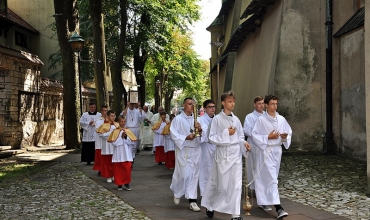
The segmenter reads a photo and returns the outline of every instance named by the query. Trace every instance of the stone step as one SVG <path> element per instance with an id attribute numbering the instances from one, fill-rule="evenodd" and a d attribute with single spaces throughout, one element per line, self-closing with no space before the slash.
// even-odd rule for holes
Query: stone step
<path id="1" fill-rule="evenodd" d="M 11 150 L 11 146 L 0 146 L 0 152 L 3 151 L 7 150 Z"/>
<path id="2" fill-rule="evenodd" d="M 24 153 L 27 151 L 20 149 L 17 149 L 13 150 L 8 150 L 0 151 L 0 159 L 5 158 L 11 157 L 15 155 Z"/>

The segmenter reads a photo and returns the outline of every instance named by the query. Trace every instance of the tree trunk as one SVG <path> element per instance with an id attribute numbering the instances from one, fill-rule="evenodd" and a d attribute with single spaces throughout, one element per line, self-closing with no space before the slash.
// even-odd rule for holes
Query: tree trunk
<path id="1" fill-rule="evenodd" d="M 94 74 L 96 89 L 97 107 L 99 110 L 102 105 L 109 105 L 109 96 L 107 88 L 106 75 L 107 71 L 106 64 L 105 43 L 104 26 L 102 10 L 102 1 L 90 0 L 90 13 L 92 25 L 92 29 L 94 41 L 94 60 L 98 59 L 102 62 L 95 65 L 94 70 Z"/>
<path id="2" fill-rule="evenodd" d="M 63 86 L 64 90 L 63 95 L 63 103 L 64 125 L 65 133 L 64 140 L 67 149 L 72 149 L 79 148 L 80 144 L 80 132 L 79 119 L 81 115 L 80 108 L 80 98 L 79 93 L 80 89 L 79 84 L 77 57 L 74 54 L 68 41 L 73 32 L 79 32 L 79 28 L 78 11 L 76 7 L 77 0 L 68 0 L 62 1 L 58 0 L 54 0 L 55 13 L 59 16 L 55 16 L 56 22 L 56 27 L 59 45 L 61 51 L 62 57 L 63 81 Z"/>
<path id="3" fill-rule="evenodd" d="M 167 94 L 166 92 L 165 99 L 165 111 L 169 114 L 171 114 L 171 101 L 173 98 L 174 91 L 172 90 L 170 90 Z"/>
<path id="4" fill-rule="evenodd" d="M 132 49 L 134 53 L 134 64 L 135 76 L 137 77 L 136 71 L 140 71 L 144 74 L 144 68 L 148 58 L 148 54 L 146 50 L 145 49 L 141 47 L 141 43 L 142 42 L 146 41 L 147 41 L 148 37 L 146 36 L 147 32 L 145 27 L 151 26 L 150 25 L 150 13 L 148 12 L 144 12 L 141 16 L 141 18 L 139 26 L 139 31 L 137 37 L 138 39 L 142 39 L 140 43 L 138 41 L 135 45 L 134 44 Z M 139 89 L 138 87 L 141 104 L 142 105 L 144 105 L 146 97 L 145 96 L 145 79 L 139 79 L 139 81 L 136 77 L 137 81 L 137 85 L 140 85 Z"/>
<path id="5" fill-rule="evenodd" d="M 127 100 L 127 93 L 123 85 L 122 78 L 122 72 L 123 58 L 125 50 L 126 36 L 126 31 L 121 31 L 120 34 L 119 44 L 114 63 L 113 62 L 112 72 L 111 70 L 112 76 L 113 98 L 114 100 L 112 108 L 118 115 L 123 109 L 123 106 L 126 106 Z M 120 25 L 121 25 L 120 29 L 122 30 L 126 30 L 127 18 L 127 0 L 121 0 L 120 3 L 120 14 L 121 20 Z M 122 101 L 122 95 L 124 95 L 123 100 L 123 104 Z"/>

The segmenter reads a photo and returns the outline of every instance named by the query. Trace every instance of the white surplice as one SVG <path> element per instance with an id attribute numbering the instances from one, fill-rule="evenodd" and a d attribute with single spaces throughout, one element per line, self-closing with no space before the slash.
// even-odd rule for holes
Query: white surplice
<path id="1" fill-rule="evenodd" d="M 154 139 L 153 146 L 164 146 L 165 144 L 165 137 L 161 134 L 164 128 L 167 124 L 167 122 L 163 122 L 162 120 L 162 123 L 161 123 L 159 128 L 158 129 L 153 131 L 155 134 Z"/>
<path id="2" fill-rule="evenodd" d="M 157 114 L 154 114 L 150 121 L 151 122 L 150 127 L 150 128 L 157 122 L 161 120 L 160 113 L 155 113 Z M 155 149 L 155 145 L 152 143 L 154 142 L 154 138 L 153 141 L 151 144 L 153 144 L 152 148 L 153 146 L 152 150 L 154 153 Z M 167 113 L 166 115 L 166 121 L 171 121 L 169 120 L 169 116 Z"/>
<path id="3" fill-rule="evenodd" d="M 121 130 L 119 135 L 116 141 L 112 142 L 113 148 L 112 162 L 114 163 L 117 162 L 124 162 L 128 161 L 131 162 L 133 161 L 132 152 L 132 146 L 134 143 L 127 137 L 126 139 L 122 137 L 123 130 Z"/>
<path id="4" fill-rule="evenodd" d="M 191 134 L 190 130 L 194 130 L 194 119 L 192 115 L 188 116 L 182 111 L 181 114 L 177 116 L 173 119 L 171 123 L 170 130 L 171 137 L 175 145 L 175 167 L 170 188 L 173 192 L 175 198 L 181 198 L 184 194 L 186 199 L 197 199 L 197 189 L 199 176 L 200 160 L 201 153 L 200 142 L 201 141 L 199 137 L 192 140 L 185 140 L 187 136 Z"/>
<path id="5" fill-rule="evenodd" d="M 102 149 L 102 146 L 106 144 L 106 141 L 101 138 L 97 132 L 95 135 L 95 149 Z M 95 133 L 97 128 L 98 129 L 102 124 L 104 124 L 105 119 L 102 117 L 98 118 L 95 122 Z"/>
<path id="6" fill-rule="evenodd" d="M 207 115 L 209 114 L 204 114 L 204 115 L 199 118 L 198 119 L 199 124 L 200 122 L 202 128 L 201 149 L 201 156 L 199 180 L 200 195 L 203 196 L 205 187 L 208 180 L 210 176 L 213 162 L 214 160 L 214 154 L 216 147 L 216 145 L 209 143 L 208 138 L 208 130 L 210 123 L 213 119 Z"/>
<path id="7" fill-rule="evenodd" d="M 89 115 L 89 112 L 84 112 L 86 113 L 83 113 L 80 119 L 80 125 L 83 130 L 82 142 L 94 142 L 96 133 L 95 130 L 95 125 L 90 125 L 90 123 L 92 120 L 95 124 L 95 120 L 101 117 L 101 113 L 97 112 L 97 113 L 93 115 L 90 113 Z"/>
<path id="8" fill-rule="evenodd" d="M 255 168 L 256 172 L 255 183 L 256 196 L 258 205 L 273 205 L 280 204 L 280 199 L 278 189 L 278 177 L 282 153 L 282 143 L 287 150 L 291 143 L 292 130 L 285 118 L 276 112 L 274 118 L 266 113 L 259 117 L 256 122 L 252 132 L 252 137 L 253 141 L 257 147 L 255 149 Z M 286 133 L 288 134 L 287 139 L 283 142 L 280 136 L 278 139 L 268 139 L 268 135 L 274 130 L 277 131 L 281 134 Z"/>
<path id="9" fill-rule="evenodd" d="M 255 150 L 256 146 L 253 141 L 252 138 L 252 131 L 255 124 L 258 118 L 258 117 L 262 116 L 264 112 L 260 113 L 255 110 L 253 112 L 249 114 L 245 117 L 243 129 L 244 131 L 244 135 L 248 138 L 247 140 L 251 147 L 251 150 L 248 157 L 247 164 L 247 175 L 248 181 L 249 183 L 254 180 L 253 179 L 255 172 Z M 255 189 L 254 185 L 254 181 L 249 187 L 254 190 Z"/>
<path id="10" fill-rule="evenodd" d="M 169 134 L 166 135 L 162 135 L 166 138 L 165 139 L 164 152 L 167 153 L 169 151 L 175 151 L 175 145 L 171 138 L 171 135 Z"/>
<path id="11" fill-rule="evenodd" d="M 152 124 L 147 123 L 147 126 L 143 125 L 146 123 L 142 122 L 141 125 L 140 131 L 140 135 L 141 145 L 153 145 L 154 135 L 151 129 L 152 125 Z M 153 113 L 149 111 L 148 111 L 145 118 L 150 121 L 153 116 Z"/>
<path id="12" fill-rule="evenodd" d="M 209 142 L 210 142 L 216 145 L 214 160 L 209 181 L 208 181 L 200 204 L 210 210 L 236 215 L 240 215 L 240 208 L 242 188 L 242 155 L 245 155 L 246 151 L 243 130 L 240 120 L 233 113 L 231 117 L 227 115 L 222 111 L 214 117 L 211 123 L 209 133 Z M 229 126 L 235 127 L 236 131 L 234 135 L 229 136 Z"/>
<path id="13" fill-rule="evenodd" d="M 140 137 L 140 124 L 142 123 L 146 116 L 146 113 L 143 111 L 140 112 L 140 110 L 135 108 L 132 110 L 129 108 L 127 108 L 126 115 L 125 114 L 126 120 L 126 127 L 130 129 L 138 139 L 139 135 Z M 133 146 L 134 147 L 133 154 L 133 159 L 135 156 L 136 150 L 138 146 L 138 141 L 136 141 Z"/>
<path id="14" fill-rule="evenodd" d="M 108 132 L 101 134 L 99 132 L 99 136 L 105 143 L 105 145 L 102 145 L 101 154 L 102 155 L 112 155 L 113 153 L 113 147 L 112 143 L 108 143 L 107 140 L 112 132 L 112 131 L 116 129 L 116 126 L 111 124 L 110 126 L 110 130 Z"/>

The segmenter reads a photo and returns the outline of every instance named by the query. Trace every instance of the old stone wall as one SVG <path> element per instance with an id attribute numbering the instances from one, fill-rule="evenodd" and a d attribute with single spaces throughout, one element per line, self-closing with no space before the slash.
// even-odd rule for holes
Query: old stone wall
<path id="1" fill-rule="evenodd" d="M 29 146 L 34 146 L 46 144 L 63 144 L 62 94 L 62 88 L 59 84 L 52 85 L 46 80 L 40 80 L 40 63 L 35 63 L 23 58 L 19 51 L 6 48 L 1 48 L 9 54 L 3 54 L 0 58 L 0 145 L 10 145 L 14 149 Z M 31 54 L 25 54 L 27 57 Z M 14 56 L 9 55 L 11 52 Z"/>
<path id="2" fill-rule="evenodd" d="M 20 91 L 31 93 L 38 93 L 39 75 L 39 66 L 16 56 L 1 56 L 0 61 L 0 81 L 1 85 L 0 94 L 0 128 L 1 126 L 0 135 L 0 145 L 10 145 L 13 147 L 19 147 L 23 137 L 22 123 L 19 119 L 19 112 L 18 107 L 20 102 L 19 95 Z"/>

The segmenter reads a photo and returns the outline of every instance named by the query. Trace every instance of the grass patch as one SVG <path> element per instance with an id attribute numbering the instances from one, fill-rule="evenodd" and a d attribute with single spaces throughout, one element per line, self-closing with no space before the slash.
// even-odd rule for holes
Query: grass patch
<path id="1" fill-rule="evenodd" d="M 52 165 L 54 163 L 50 162 L 32 163 L 17 162 L 7 161 L 2 161 L 0 164 L 0 183 L 1 183 L 16 179 L 23 179 L 35 174 L 43 170 L 47 167 Z"/>

